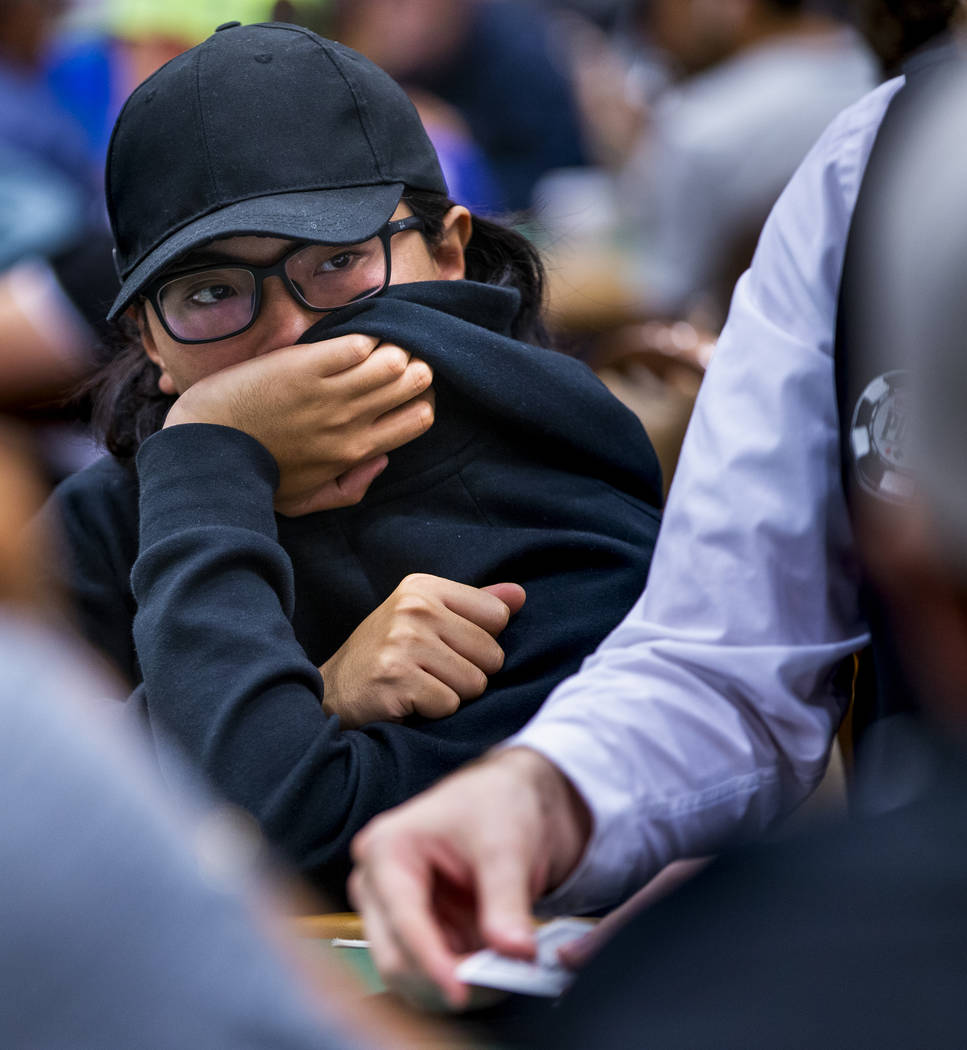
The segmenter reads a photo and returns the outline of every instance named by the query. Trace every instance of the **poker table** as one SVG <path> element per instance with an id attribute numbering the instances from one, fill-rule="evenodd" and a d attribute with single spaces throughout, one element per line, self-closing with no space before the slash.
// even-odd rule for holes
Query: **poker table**
<path id="1" fill-rule="evenodd" d="M 357 977 L 364 995 L 384 993 L 386 989 L 373 963 L 365 943 L 362 922 L 358 914 L 350 912 L 303 916 L 295 920 L 296 934 L 303 939 L 319 944 L 321 950 L 331 950 L 343 965 Z"/>
<path id="2" fill-rule="evenodd" d="M 475 1050 L 531 1050 L 542 1043 L 538 1036 L 543 1021 L 554 1000 L 495 992 L 488 1005 L 462 1014 L 448 1014 L 442 1018 L 447 1030 L 441 1031 L 439 1043 L 433 1040 L 432 1047 L 471 1047 Z M 388 992 L 373 963 L 366 945 L 362 921 L 356 913 L 345 912 L 303 916 L 294 920 L 296 935 L 318 946 L 319 950 L 336 959 L 357 978 L 361 998 L 378 995 L 391 997 L 395 1007 L 403 1012 L 428 1016 L 425 1012 L 416 1010 Z"/>

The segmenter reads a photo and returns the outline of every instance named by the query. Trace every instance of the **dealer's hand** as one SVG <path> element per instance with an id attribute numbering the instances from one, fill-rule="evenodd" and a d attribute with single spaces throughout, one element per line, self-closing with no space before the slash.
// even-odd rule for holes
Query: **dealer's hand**
<path id="1" fill-rule="evenodd" d="M 530 910 L 534 900 L 563 881 L 579 859 L 590 835 L 590 814 L 570 782 L 544 757 L 526 748 L 510 748 L 467 767 L 412 800 L 374 819 L 355 838 L 352 849 L 356 865 L 349 882 L 349 896 L 361 914 L 373 958 L 387 985 L 407 994 L 428 981 L 440 989 L 454 1007 L 467 1004 L 468 991 L 454 973 L 463 954 L 488 945 L 507 955 L 529 959 L 536 951 Z"/>
<path id="2" fill-rule="evenodd" d="M 353 728 L 377 720 L 397 721 L 414 714 L 436 719 L 455 713 L 463 701 L 478 698 L 487 687 L 489 677 L 502 667 L 505 654 L 495 639 L 525 602 L 524 590 L 516 584 L 506 583 L 477 588 L 421 573 L 406 577 L 389 598 L 362 622 L 340 649 L 320 668 L 325 686 L 323 707 L 327 714 L 338 715 L 344 727 Z"/>
<path id="3" fill-rule="evenodd" d="M 165 427 L 192 422 L 219 424 L 245 431 L 265 446 L 277 462 L 281 476 L 274 503 L 280 514 L 296 515 L 358 503 L 387 462 L 386 453 L 422 435 L 433 423 L 432 369 L 400 348 L 363 335 L 350 335 L 320 342 L 282 348 L 228 367 L 195 382 L 179 397 L 166 418 Z"/>

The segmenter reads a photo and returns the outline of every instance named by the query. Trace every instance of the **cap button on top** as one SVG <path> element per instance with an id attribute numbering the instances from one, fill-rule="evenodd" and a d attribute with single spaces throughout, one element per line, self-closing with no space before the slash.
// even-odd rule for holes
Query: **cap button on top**
<path id="1" fill-rule="evenodd" d="M 236 21 L 230 21 L 222 24 L 218 26 L 215 30 L 215 32 L 218 32 L 235 27 L 240 26 L 242 22 Z"/>

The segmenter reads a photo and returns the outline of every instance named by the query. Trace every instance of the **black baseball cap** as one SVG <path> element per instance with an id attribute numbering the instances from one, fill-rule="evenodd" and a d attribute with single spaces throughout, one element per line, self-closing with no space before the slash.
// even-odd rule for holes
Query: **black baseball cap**
<path id="1" fill-rule="evenodd" d="M 356 243 L 374 236 L 396 209 L 404 188 L 448 192 L 437 156 L 411 100 L 390 76 L 354 50 L 296 25 L 228 23 L 203 42 L 170 61 L 136 89 L 124 105 L 113 132 L 107 158 L 106 193 L 121 290 L 107 317 L 116 318 L 151 280 L 183 254 L 217 238 L 257 234 L 336 244 Z"/>

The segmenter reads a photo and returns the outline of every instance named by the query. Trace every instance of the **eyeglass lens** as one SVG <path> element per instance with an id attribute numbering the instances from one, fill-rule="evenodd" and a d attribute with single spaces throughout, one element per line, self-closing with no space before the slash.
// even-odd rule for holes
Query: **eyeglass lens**
<path id="1" fill-rule="evenodd" d="M 257 267 L 221 266 L 173 278 L 159 290 L 157 300 L 167 326 L 176 338 L 192 341 L 216 340 L 241 331 L 252 321 L 256 307 Z M 375 237 L 364 243 L 350 246 L 308 245 L 286 258 L 284 270 L 290 290 L 308 306 L 320 310 L 332 310 L 380 291 L 386 281 L 386 255 L 381 238 Z"/>

